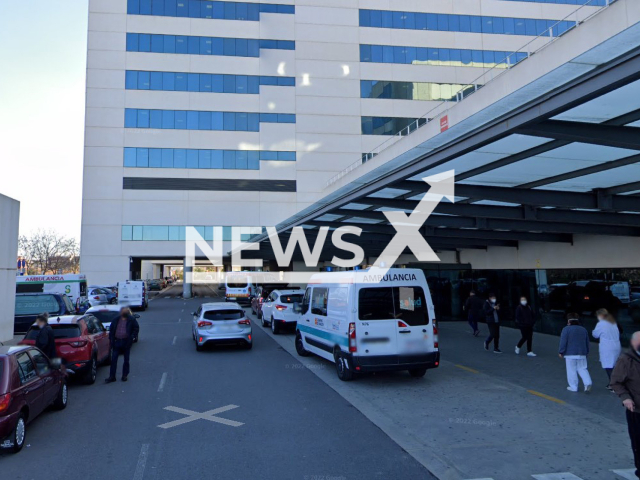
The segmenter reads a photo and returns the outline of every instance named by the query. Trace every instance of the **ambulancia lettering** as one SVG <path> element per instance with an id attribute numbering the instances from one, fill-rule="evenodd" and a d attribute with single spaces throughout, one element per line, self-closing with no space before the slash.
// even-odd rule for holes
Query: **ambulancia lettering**
<path id="1" fill-rule="evenodd" d="M 395 274 L 375 275 L 364 275 L 363 281 L 366 283 L 384 282 L 393 281 L 417 281 L 416 275 L 411 273 L 406 274 L 402 274 L 394 273 Z"/>

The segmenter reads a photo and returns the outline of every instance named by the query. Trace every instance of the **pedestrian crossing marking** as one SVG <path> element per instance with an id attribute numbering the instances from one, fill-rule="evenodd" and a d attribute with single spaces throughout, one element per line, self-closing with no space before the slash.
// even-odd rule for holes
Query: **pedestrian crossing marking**
<path id="1" fill-rule="evenodd" d="M 612 470 L 612 472 L 621 477 L 628 480 L 637 480 L 637 478 L 635 474 L 635 469 L 627 469 L 625 470 Z"/>

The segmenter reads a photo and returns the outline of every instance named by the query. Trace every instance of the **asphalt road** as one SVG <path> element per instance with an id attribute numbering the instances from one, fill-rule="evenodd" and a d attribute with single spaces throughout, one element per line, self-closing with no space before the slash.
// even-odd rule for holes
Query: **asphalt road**
<path id="1" fill-rule="evenodd" d="M 151 302 L 148 310 L 140 315 L 140 342 L 132 349 L 130 381 L 104 385 L 109 367 L 100 367 L 98 380 L 93 387 L 72 383 L 67 410 L 45 412 L 28 426 L 25 449 L 17 455 L 0 452 L 0 478 L 53 480 L 74 478 L 152 480 L 184 478 L 325 480 L 435 478 L 348 402 L 281 347 L 254 323 L 254 348 L 250 351 L 233 347 L 221 347 L 197 353 L 191 335 L 191 313 L 204 301 L 222 301 L 221 297 L 205 299 L 164 298 L 175 286 Z M 230 409 L 216 415 L 222 423 L 199 418 L 170 428 L 158 428 L 163 424 L 188 417 L 165 407 L 175 407 L 201 413 L 225 407 Z M 197 287 L 201 295 L 213 297 L 217 289 Z"/>

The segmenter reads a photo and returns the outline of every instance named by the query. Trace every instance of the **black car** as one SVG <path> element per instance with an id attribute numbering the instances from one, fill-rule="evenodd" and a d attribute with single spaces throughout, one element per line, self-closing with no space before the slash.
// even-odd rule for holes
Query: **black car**
<path id="1" fill-rule="evenodd" d="M 76 314 L 76 309 L 71 301 L 65 294 L 43 293 L 27 293 L 23 294 L 16 294 L 15 301 L 14 334 L 23 333 L 27 332 L 33 323 L 38 315 L 45 312 L 49 313 L 50 317 Z"/>

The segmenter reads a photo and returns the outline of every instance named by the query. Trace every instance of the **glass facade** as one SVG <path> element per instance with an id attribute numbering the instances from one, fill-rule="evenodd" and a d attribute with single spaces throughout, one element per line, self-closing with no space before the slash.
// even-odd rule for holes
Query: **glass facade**
<path id="1" fill-rule="evenodd" d="M 536 36 L 544 34 L 551 30 L 553 36 L 559 36 L 575 26 L 575 21 L 562 21 L 542 19 L 533 19 L 501 17 L 427 13 L 360 9 L 359 26 L 364 27 L 458 32 Z"/>
<path id="2" fill-rule="evenodd" d="M 603 6 L 607 5 L 607 0 L 502 0 L 505 1 L 514 1 L 521 2 L 540 3 L 561 4 L 576 5 L 583 5 L 587 4 L 590 6 Z M 609 0 L 609 3 L 611 3 L 616 0 Z"/>
<path id="3" fill-rule="evenodd" d="M 456 66 L 489 68 L 493 67 L 502 68 L 507 68 L 527 58 L 527 52 L 512 52 L 485 50 L 454 49 L 402 46 L 372 45 L 362 44 L 360 48 L 360 62 L 385 63 L 443 66 Z"/>
<path id="4" fill-rule="evenodd" d="M 295 14 L 295 7 L 291 5 L 271 4 L 201 0 L 127 0 L 127 13 L 132 14 L 179 17 L 215 19 L 252 21 L 259 21 L 261 13 Z"/>
<path id="5" fill-rule="evenodd" d="M 124 151 L 124 167 L 133 168 L 175 168 L 198 169 L 224 169 L 259 170 L 261 161 L 296 161 L 296 152 L 290 151 L 227 150 L 190 149 L 144 148 L 132 148 L 126 147 Z"/>
<path id="6" fill-rule="evenodd" d="M 135 33 L 127 33 L 126 42 L 126 50 L 130 52 L 143 52 L 177 54 L 255 57 L 260 57 L 260 49 L 272 49 L 295 50 L 295 42 L 286 40 L 270 40 L 238 38 L 208 37 Z"/>
<path id="7" fill-rule="evenodd" d="M 387 117 L 362 116 L 361 121 L 362 135 L 394 135 L 409 127 L 409 131 L 413 131 L 419 127 L 427 123 L 427 119 L 423 118 Z M 416 120 L 418 123 L 416 126 Z"/>
<path id="8" fill-rule="evenodd" d="M 295 114 L 260 113 L 234 112 L 187 111 L 136 109 L 126 108 L 125 113 L 125 128 L 140 128 L 194 130 L 243 131 L 249 131 L 258 132 L 260 123 L 295 123 L 296 119 Z"/>
<path id="9" fill-rule="evenodd" d="M 583 325 L 591 332 L 597 321 L 594 312 L 601 308 L 606 308 L 615 316 L 623 330 L 623 338 L 627 343 L 633 331 L 640 330 L 640 269 L 488 270 L 472 270 L 470 266 L 454 265 L 430 266 L 426 268 L 420 264 L 414 264 L 409 267 L 423 269 L 428 281 L 436 312 L 436 318 L 443 320 L 467 320 L 462 307 L 472 289 L 484 300 L 491 293 L 495 294 L 501 307 L 499 312 L 501 324 L 515 328 L 514 315 L 520 296 L 526 296 L 536 315 L 535 331 L 558 335 L 566 324 L 565 315 L 571 312 L 580 313 Z"/>
<path id="10" fill-rule="evenodd" d="M 250 94 L 260 94 L 260 85 L 283 86 L 295 86 L 295 77 L 261 76 L 243 75 L 170 72 L 136 71 L 126 71 L 125 84 L 125 89 L 138 90 L 181 91 Z"/>
<path id="11" fill-rule="evenodd" d="M 447 101 L 456 100 L 459 93 L 463 98 L 467 94 L 476 90 L 480 86 L 468 85 L 413 82 L 368 80 L 361 80 L 361 98 L 389 99 L 415 100 L 434 101 Z"/>
<path id="12" fill-rule="evenodd" d="M 138 225 L 122 225 L 121 241 L 185 241 L 186 237 L 186 226 L 160 226 Z M 233 228 L 240 229 L 242 241 L 248 241 L 254 234 L 249 231 L 250 227 L 238 227 L 222 226 L 222 241 L 232 241 L 232 236 Z M 221 240 L 215 237 L 213 226 L 193 226 L 206 241 Z M 242 233 L 242 229 L 246 229 L 247 233 Z"/>

